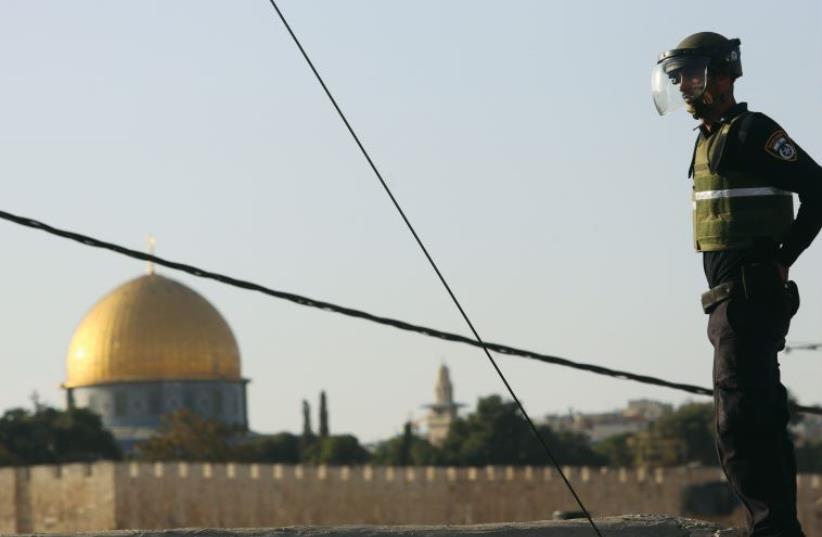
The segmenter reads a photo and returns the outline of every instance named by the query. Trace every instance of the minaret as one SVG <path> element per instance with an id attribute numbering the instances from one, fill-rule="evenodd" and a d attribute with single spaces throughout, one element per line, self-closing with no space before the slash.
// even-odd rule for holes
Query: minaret
<path id="1" fill-rule="evenodd" d="M 444 365 L 442 365 L 439 370 L 435 390 L 436 404 L 444 406 L 449 406 L 453 405 L 453 386 L 450 377 L 449 369 Z"/>
<path id="2" fill-rule="evenodd" d="M 450 378 L 450 373 L 447 366 L 443 365 L 439 369 L 435 386 L 435 404 L 424 405 L 430 410 L 426 419 L 427 429 L 427 439 L 432 445 L 440 446 L 445 440 L 452 424 L 457 417 L 458 409 L 464 405 L 454 402 L 453 397 L 453 385 Z"/>

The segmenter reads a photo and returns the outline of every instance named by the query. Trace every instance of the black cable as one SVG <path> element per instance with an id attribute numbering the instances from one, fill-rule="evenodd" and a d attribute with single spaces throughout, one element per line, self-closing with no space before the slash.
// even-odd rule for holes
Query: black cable
<path id="1" fill-rule="evenodd" d="M 274 0 L 269 0 L 287 30 L 342 120 L 388 196 L 405 223 L 445 289 L 455 305 L 477 341 L 483 348 L 484 352 L 535 435 L 597 535 L 603 537 L 582 501 L 561 468 L 546 442 L 542 437 L 503 373 L 483 342 L 478 332 L 423 243 L 365 148 L 309 57 Z"/>
<path id="2" fill-rule="evenodd" d="M 789 353 L 793 351 L 802 350 L 814 351 L 818 350 L 822 347 L 822 343 L 796 343 L 798 344 L 787 345 L 785 348 L 785 353 Z"/>
<path id="3" fill-rule="evenodd" d="M 0 218 L 23 226 L 40 230 L 50 234 L 75 241 L 87 246 L 108 250 L 132 258 L 150 262 L 199 277 L 209 279 L 235 287 L 255 291 L 301 305 L 365 320 L 447 341 L 456 342 L 483 348 L 506 355 L 522 357 L 605 376 L 668 388 L 698 395 L 713 396 L 712 390 L 694 385 L 672 382 L 656 377 L 612 369 L 592 364 L 588 364 L 496 343 L 485 342 L 481 344 L 474 339 L 456 334 L 373 314 L 360 310 L 310 298 L 296 294 L 268 288 L 262 285 L 213 272 L 197 267 L 165 259 L 88 236 L 54 227 L 36 220 L 0 211 Z M 800 413 L 822 415 L 822 408 L 809 406 L 792 405 L 791 410 Z"/>

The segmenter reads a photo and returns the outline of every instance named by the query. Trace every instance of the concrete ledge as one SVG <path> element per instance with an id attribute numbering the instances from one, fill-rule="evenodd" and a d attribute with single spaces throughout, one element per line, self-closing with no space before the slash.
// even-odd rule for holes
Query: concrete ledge
<path id="1" fill-rule="evenodd" d="M 64 534 L 38 534 L 52 537 L 186 537 L 190 536 L 203 537 L 441 537 L 453 535 L 461 537 L 589 537 L 596 536 L 586 519 L 566 521 L 540 521 L 524 523 L 492 524 L 457 526 L 344 526 L 232 529 L 205 529 L 133 530 Z M 720 527 L 714 524 L 691 519 L 652 515 L 627 515 L 620 517 L 600 518 L 595 521 L 605 537 L 712 537 Z"/>

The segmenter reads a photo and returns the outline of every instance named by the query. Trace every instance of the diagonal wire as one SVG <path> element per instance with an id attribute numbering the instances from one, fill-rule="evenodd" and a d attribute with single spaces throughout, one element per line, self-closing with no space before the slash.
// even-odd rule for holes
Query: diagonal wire
<path id="1" fill-rule="evenodd" d="M 494 359 L 456 296 L 422 241 L 362 143 L 300 42 L 278 6 L 275 0 L 269 1 L 323 89 L 383 188 L 398 212 L 445 289 L 476 340 L 482 347 L 484 352 L 540 443 L 597 535 L 602 537 L 601 533 L 579 496 L 565 475 L 547 443 L 539 432 L 503 373 Z"/>
<path id="2" fill-rule="evenodd" d="M 785 352 L 788 353 L 793 351 L 802 350 L 814 351 L 818 350 L 822 347 L 822 343 L 796 343 L 791 345 L 787 345 L 785 348 Z"/>
<path id="3" fill-rule="evenodd" d="M 370 313 L 364 311 L 319 300 L 292 293 L 272 289 L 256 283 L 213 272 L 194 266 L 162 258 L 74 232 L 57 228 L 36 220 L 0 211 L 0 219 L 75 241 L 87 246 L 111 251 L 132 258 L 152 263 L 199 277 L 212 280 L 235 287 L 255 291 L 300 305 L 310 307 L 412 332 L 447 341 L 456 342 L 487 349 L 501 354 L 527 358 L 545 363 L 571 368 L 609 377 L 663 387 L 698 395 L 712 396 L 712 390 L 704 387 L 665 380 L 657 377 L 608 368 L 593 364 L 582 363 L 559 357 L 497 343 L 488 342 L 480 343 L 476 340 L 465 336 Z M 822 415 L 822 407 L 791 405 L 791 410 L 800 413 Z"/>

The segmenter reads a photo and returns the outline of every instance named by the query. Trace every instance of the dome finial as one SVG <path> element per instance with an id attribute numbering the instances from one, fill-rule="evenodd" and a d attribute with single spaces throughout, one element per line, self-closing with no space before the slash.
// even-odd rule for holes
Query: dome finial
<path id="1" fill-rule="evenodd" d="M 148 234 L 146 237 L 147 253 L 153 257 L 155 253 L 156 243 L 156 238 L 152 234 Z M 155 272 L 154 263 L 149 259 L 148 264 L 147 273 L 152 276 Z"/>

